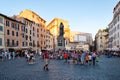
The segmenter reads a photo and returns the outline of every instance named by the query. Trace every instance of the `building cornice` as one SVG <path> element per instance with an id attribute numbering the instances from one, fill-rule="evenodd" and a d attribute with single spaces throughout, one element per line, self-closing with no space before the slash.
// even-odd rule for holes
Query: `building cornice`
<path id="1" fill-rule="evenodd" d="M 3 17 L 12 21 L 19 22 L 17 23 L 25 24 L 20 21 L 18 21 L 12 18 L 0 13 L 0 16 L 4 16 Z"/>
<path id="2" fill-rule="evenodd" d="M 120 0 L 114 8 L 113 11 L 113 13 L 120 4 Z"/>

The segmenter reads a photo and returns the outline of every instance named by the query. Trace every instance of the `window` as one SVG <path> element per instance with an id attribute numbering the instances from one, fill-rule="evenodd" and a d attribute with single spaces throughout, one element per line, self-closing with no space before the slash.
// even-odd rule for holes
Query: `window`
<path id="1" fill-rule="evenodd" d="M 99 38 L 102 39 L 102 37 Z"/>
<path id="2" fill-rule="evenodd" d="M 12 40 L 12 46 L 14 46 L 14 40 Z"/>
<path id="3" fill-rule="evenodd" d="M 31 43 L 30 41 L 29 46 L 32 46 L 32 42 Z"/>
<path id="4" fill-rule="evenodd" d="M 114 36 L 114 39 L 116 39 L 116 33 Z"/>
<path id="5" fill-rule="evenodd" d="M 119 31 L 118 33 L 118 39 L 119 37 Z"/>
<path id="6" fill-rule="evenodd" d="M 8 38 L 7 40 L 7 46 L 11 45 L 10 44 L 10 40 Z"/>
<path id="7" fill-rule="evenodd" d="M 117 28 L 117 26 L 114 26 L 114 32 L 116 32 Z"/>
<path id="8" fill-rule="evenodd" d="M 16 46 L 20 45 L 19 44 L 19 41 L 16 41 Z"/>
<path id="9" fill-rule="evenodd" d="M 28 46 L 28 42 L 26 42 L 26 46 Z"/>
<path id="10" fill-rule="evenodd" d="M 118 22 L 119 20 L 119 15 L 118 17 Z"/>
<path id="11" fill-rule="evenodd" d="M 31 36 L 30 37 L 30 41 L 32 41 Z"/>
<path id="12" fill-rule="evenodd" d="M 9 26 L 9 21 L 6 21 L 6 26 Z"/>
<path id="13" fill-rule="evenodd" d="M 39 33 L 39 29 L 37 29 L 38 34 Z"/>
<path id="14" fill-rule="evenodd" d="M 16 36 L 18 36 L 18 32 L 16 32 Z"/>
<path id="15" fill-rule="evenodd" d="M 116 45 L 116 40 L 114 43 L 115 47 Z"/>
<path id="16" fill-rule="evenodd" d="M 37 41 L 37 47 L 39 47 L 39 41 Z"/>
<path id="17" fill-rule="evenodd" d="M 2 46 L 2 38 L 0 38 L 0 46 Z"/>
<path id="18" fill-rule="evenodd" d="M 35 45 L 35 41 L 33 39 L 33 47 L 37 46 Z"/>
<path id="19" fill-rule="evenodd" d="M 15 24 L 13 23 L 11 23 L 12 28 L 14 28 Z"/>
<path id="20" fill-rule="evenodd" d="M 30 24 L 30 27 L 32 27 L 32 24 Z"/>
<path id="21" fill-rule="evenodd" d="M 119 25 L 118 23 L 117 28 L 119 31 Z"/>
<path id="22" fill-rule="evenodd" d="M 22 32 L 25 32 L 25 26 L 23 24 L 22 26 L 21 29 L 22 27 Z"/>
<path id="23" fill-rule="evenodd" d="M 41 36 L 42 37 L 43 37 L 42 33 Z"/>
<path id="24" fill-rule="evenodd" d="M 16 24 L 16 30 L 19 30 L 19 24 Z"/>
<path id="25" fill-rule="evenodd" d="M 25 36 L 26 40 L 28 40 L 28 36 L 27 35 Z"/>
<path id="26" fill-rule="evenodd" d="M 39 37 L 39 34 L 37 34 L 37 37 Z"/>
<path id="27" fill-rule="evenodd" d="M 104 46 L 101 44 L 100 47 L 101 48 Z"/>
<path id="28" fill-rule="evenodd" d="M 10 35 L 10 31 L 8 29 L 7 31 L 7 35 Z"/>
<path id="29" fill-rule="evenodd" d="M 31 35 L 31 31 L 30 29 L 30 33 Z"/>
<path id="30" fill-rule="evenodd" d="M 0 17 L 0 23 L 3 23 L 3 19 L 4 18 Z"/>
<path id="31" fill-rule="evenodd" d="M 22 42 L 22 46 L 24 46 L 24 42 Z"/>
<path id="32" fill-rule="evenodd" d="M 34 32 L 34 28 L 33 26 L 33 30 Z"/>
<path id="33" fill-rule="evenodd" d="M 118 12 L 120 12 L 120 8 L 119 7 Z"/>
<path id="34" fill-rule="evenodd" d="M 26 33 L 28 33 L 27 29 L 26 28 Z"/>
<path id="35" fill-rule="evenodd" d="M 3 26 L 0 26 L 0 31 L 3 31 Z"/>
<path id="36" fill-rule="evenodd" d="M 12 36 L 14 36 L 14 31 L 12 31 Z"/>
<path id="37" fill-rule="evenodd" d="M 23 39 L 24 38 L 24 34 L 22 34 Z"/>

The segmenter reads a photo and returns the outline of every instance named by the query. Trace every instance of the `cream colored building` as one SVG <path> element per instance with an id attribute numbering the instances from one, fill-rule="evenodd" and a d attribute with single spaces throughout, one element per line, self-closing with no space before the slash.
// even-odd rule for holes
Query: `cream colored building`
<path id="1" fill-rule="evenodd" d="M 62 23 L 64 26 L 64 33 L 65 43 L 65 47 L 68 43 L 69 45 L 70 35 L 70 31 L 68 21 L 62 20 L 64 19 L 55 18 L 47 25 L 46 29 L 47 27 L 47 30 L 51 31 L 50 32 L 54 37 L 54 42 L 55 40 L 54 44 L 55 43 L 54 47 L 57 48 L 58 44 L 57 43 L 57 37 L 59 36 L 60 30 L 60 24 Z"/>
<path id="2" fill-rule="evenodd" d="M 73 42 L 78 42 L 77 46 L 76 44 L 76 49 L 80 49 L 81 51 L 81 49 L 85 50 L 89 50 L 89 49 L 93 44 L 92 34 L 91 33 L 79 32 L 75 31 L 71 31 L 70 36 L 70 41 Z M 86 48 L 86 46 L 87 46 L 87 47 Z"/>
<path id="3" fill-rule="evenodd" d="M 113 18 L 109 25 L 108 24 L 109 28 L 109 48 L 111 48 L 115 47 L 120 48 L 120 0 L 117 5 L 114 7 L 113 12 Z"/>
<path id="4" fill-rule="evenodd" d="M 93 42 L 92 35 L 93 34 L 89 33 L 81 32 L 71 31 L 70 36 L 70 41 L 73 42 L 81 42 L 85 44 L 92 45 Z"/>
<path id="5" fill-rule="evenodd" d="M 104 29 L 102 30 L 100 29 L 95 36 L 96 47 L 97 51 L 102 51 L 106 49 L 107 43 L 106 45 L 107 42 L 106 35 L 108 35 L 108 32 Z"/>
<path id="6" fill-rule="evenodd" d="M 71 31 L 70 34 L 70 42 L 76 42 L 74 40 L 74 36 L 79 34 L 80 32 L 75 31 Z"/>
<path id="7" fill-rule="evenodd" d="M 0 14 L 0 49 L 5 49 L 5 40 L 4 27 L 4 18 L 2 14 Z"/>

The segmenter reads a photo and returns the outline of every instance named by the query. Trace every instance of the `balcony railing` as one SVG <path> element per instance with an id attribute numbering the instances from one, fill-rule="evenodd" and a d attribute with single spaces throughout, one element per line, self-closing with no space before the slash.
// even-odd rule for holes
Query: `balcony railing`
<path id="1" fill-rule="evenodd" d="M 11 44 L 7 44 L 7 47 L 15 47 L 19 45 L 15 44 L 9 43 Z"/>

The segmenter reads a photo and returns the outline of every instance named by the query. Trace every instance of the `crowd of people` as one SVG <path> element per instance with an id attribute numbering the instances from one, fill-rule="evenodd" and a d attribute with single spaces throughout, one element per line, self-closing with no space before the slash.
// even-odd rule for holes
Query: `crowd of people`
<path id="1" fill-rule="evenodd" d="M 9 59 L 14 59 L 15 57 L 15 52 L 14 51 L 10 52 L 6 51 L 1 51 L 1 53 L 0 53 L 2 61 L 11 60 Z"/>
<path id="2" fill-rule="evenodd" d="M 44 68 L 44 70 L 49 70 L 48 67 L 49 63 L 49 59 L 63 60 L 65 62 L 71 64 L 71 63 L 75 64 L 90 65 L 96 65 L 96 62 L 100 61 L 99 60 L 100 53 L 99 55 L 99 53 L 94 51 L 95 52 L 83 51 L 71 51 L 63 50 L 59 50 L 54 53 L 55 52 L 51 52 L 46 50 L 47 51 L 41 52 L 40 53 L 40 57 L 42 57 L 42 59 L 43 59 L 45 63 Z"/>
<path id="3" fill-rule="evenodd" d="M 39 54 L 40 58 L 41 58 L 43 59 L 45 63 L 43 67 L 43 69 L 48 71 L 49 69 L 48 70 L 49 60 L 51 59 L 62 60 L 67 63 L 79 64 L 86 65 L 95 65 L 96 63 L 97 60 L 98 62 L 99 58 L 100 53 L 99 55 L 99 53 L 94 51 L 95 52 L 83 51 L 78 51 L 74 50 L 74 51 L 69 50 L 71 51 L 65 50 L 59 50 L 55 52 L 50 51 L 46 50 L 42 51 L 40 51 Z M 23 56 L 27 59 L 26 60 L 29 64 L 33 64 L 35 62 L 35 58 L 36 54 L 34 51 L 31 51 L 25 50 L 23 54 L 25 55 Z M 1 52 L 2 57 L 2 61 L 4 61 L 8 60 L 13 59 L 15 58 L 17 53 L 16 53 L 13 51 L 10 52 L 4 51 Z"/>
<path id="4" fill-rule="evenodd" d="M 82 65 L 87 64 L 91 65 L 91 64 L 95 65 L 95 62 L 98 61 L 99 57 L 100 54 L 97 52 L 81 51 L 70 51 L 64 50 L 66 51 L 62 50 L 58 50 L 60 51 L 57 51 L 57 53 L 52 55 L 50 53 L 50 58 L 59 60 L 63 60 L 68 63 L 72 63 L 71 62 L 75 64 L 84 64 Z"/>

